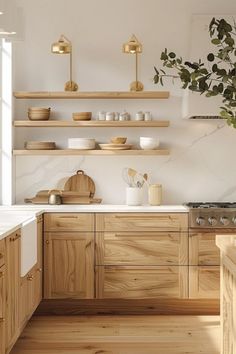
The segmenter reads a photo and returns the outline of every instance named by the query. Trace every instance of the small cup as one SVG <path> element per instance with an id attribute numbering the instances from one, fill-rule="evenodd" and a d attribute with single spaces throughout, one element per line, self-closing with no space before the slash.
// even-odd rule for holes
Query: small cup
<path id="1" fill-rule="evenodd" d="M 124 113 L 120 113 L 119 118 L 120 121 L 124 121 L 127 120 L 127 112 L 122 112 Z"/>
<path id="2" fill-rule="evenodd" d="M 99 112 L 98 113 L 98 120 L 105 120 L 106 118 L 106 112 L 105 111 L 101 111 Z"/>
<path id="3" fill-rule="evenodd" d="M 150 112 L 148 111 L 147 110 L 144 114 L 144 120 L 147 121 L 153 120 L 152 119 L 152 117 Z"/>
<path id="4" fill-rule="evenodd" d="M 106 115 L 106 120 L 109 121 L 113 121 L 115 117 L 115 113 L 113 112 L 107 112 Z"/>
<path id="5" fill-rule="evenodd" d="M 118 121 L 119 119 L 119 115 L 120 117 L 119 112 L 116 112 L 114 118 L 115 121 Z"/>
<path id="6" fill-rule="evenodd" d="M 140 111 L 136 113 L 135 118 L 136 120 L 140 121 L 144 120 L 144 113 L 141 111 Z"/>

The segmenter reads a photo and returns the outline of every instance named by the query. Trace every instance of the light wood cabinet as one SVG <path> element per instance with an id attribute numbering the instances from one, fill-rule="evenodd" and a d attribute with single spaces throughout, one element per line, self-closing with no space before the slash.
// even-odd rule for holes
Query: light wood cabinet
<path id="1" fill-rule="evenodd" d="M 151 231 L 187 231 L 188 227 L 188 215 L 184 213 L 102 213 L 96 215 L 96 231 L 121 231 L 125 232 L 130 231 L 146 232 Z"/>
<path id="2" fill-rule="evenodd" d="M 188 235 L 187 230 L 188 224 L 187 215 L 174 213 L 167 214 L 155 213 L 147 214 L 122 213 L 118 214 L 96 214 L 96 297 L 101 299 L 104 298 L 129 298 L 133 299 L 152 298 L 188 298 Z"/>
<path id="3" fill-rule="evenodd" d="M 189 298 L 202 299 L 200 298 L 218 299 L 220 296 L 220 266 L 189 266 Z"/>
<path id="4" fill-rule="evenodd" d="M 19 313 L 20 279 L 20 229 L 18 231 L 9 236 L 5 239 L 6 253 L 6 316 L 5 333 L 6 347 L 6 351 L 9 351 L 12 346 L 15 342 L 18 337 L 19 333 Z"/>
<path id="5" fill-rule="evenodd" d="M 220 252 L 216 244 L 216 237 L 215 233 L 197 232 L 191 232 L 189 236 L 189 264 L 195 266 L 220 266 Z"/>
<path id="6" fill-rule="evenodd" d="M 30 318 L 42 299 L 42 246 L 43 248 L 42 239 L 42 217 L 39 217 L 37 224 L 37 263 L 25 277 L 20 278 L 20 310 L 19 314 L 20 320 L 20 326 L 22 329 Z"/>
<path id="7" fill-rule="evenodd" d="M 141 267 L 133 266 L 96 266 L 96 292 L 97 298 L 124 298 L 128 299 L 163 298 L 188 298 L 188 267 L 184 266 L 148 266 Z"/>
<path id="8" fill-rule="evenodd" d="M 2 267 L 5 263 L 5 241 L 4 239 L 0 241 L 0 267 Z"/>
<path id="9" fill-rule="evenodd" d="M 6 295 L 6 284 L 5 271 L 5 267 L 3 264 L 0 269 L 0 354 L 5 354 L 5 326 L 6 322 L 5 319 L 5 309 L 6 303 L 5 299 Z"/>
<path id="10" fill-rule="evenodd" d="M 46 232 L 44 238 L 44 297 L 48 299 L 57 298 L 94 298 L 94 233 L 88 232 Z"/>

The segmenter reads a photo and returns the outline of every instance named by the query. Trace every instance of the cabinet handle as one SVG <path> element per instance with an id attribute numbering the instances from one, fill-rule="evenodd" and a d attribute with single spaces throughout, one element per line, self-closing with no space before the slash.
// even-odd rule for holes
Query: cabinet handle
<path id="1" fill-rule="evenodd" d="M 46 240 L 46 244 L 49 244 L 49 240 Z"/>
<path id="2" fill-rule="evenodd" d="M 15 239 L 14 237 L 14 241 L 20 238 L 22 236 L 20 234 L 16 234 Z"/>
<path id="3" fill-rule="evenodd" d="M 28 275 L 27 278 L 28 281 L 32 281 L 34 277 L 32 276 L 34 275 Z"/>

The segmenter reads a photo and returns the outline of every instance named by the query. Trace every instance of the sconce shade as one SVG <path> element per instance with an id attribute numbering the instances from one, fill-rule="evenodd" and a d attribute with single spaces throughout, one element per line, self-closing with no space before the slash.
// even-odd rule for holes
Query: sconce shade
<path id="1" fill-rule="evenodd" d="M 142 45 L 138 40 L 135 35 L 132 35 L 131 39 L 126 43 L 123 44 L 123 52 L 129 54 L 133 54 L 142 53 Z"/>
<path id="2" fill-rule="evenodd" d="M 61 36 L 58 42 L 53 43 L 51 47 L 51 49 L 52 53 L 57 54 L 70 54 L 71 52 L 71 43 L 68 41 L 66 41 L 64 36 Z"/>

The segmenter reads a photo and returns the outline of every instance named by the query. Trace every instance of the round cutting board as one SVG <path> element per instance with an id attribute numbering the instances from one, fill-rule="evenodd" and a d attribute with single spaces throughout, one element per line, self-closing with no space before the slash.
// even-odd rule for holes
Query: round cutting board
<path id="1" fill-rule="evenodd" d="M 69 178 L 65 184 L 64 189 L 66 191 L 73 191 L 85 193 L 85 192 L 89 192 L 89 196 L 93 198 L 93 197 L 95 193 L 95 185 L 94 181 L 81 170 L 77 170 L 76 174 Z"/>

